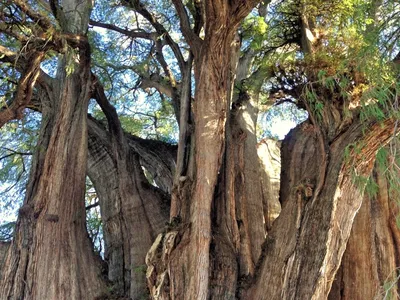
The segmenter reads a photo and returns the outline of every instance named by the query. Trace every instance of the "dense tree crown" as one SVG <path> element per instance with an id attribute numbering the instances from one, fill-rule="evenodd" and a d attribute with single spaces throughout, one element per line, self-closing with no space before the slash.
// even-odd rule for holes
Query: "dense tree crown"
<path id="1" fill-rule="evenodd" d="M 395 299 L 400 294 L 400 184 L 398 152 L 400 76 L 400 2 L 393 0 L 264 0 L 120 0 L 116 1 L 66 0 L 0 0 L 0 299 Z"/>

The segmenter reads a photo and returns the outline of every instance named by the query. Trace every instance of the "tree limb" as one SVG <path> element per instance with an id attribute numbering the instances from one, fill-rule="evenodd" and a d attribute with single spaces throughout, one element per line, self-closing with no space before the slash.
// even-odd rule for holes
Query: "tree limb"
<path id="1" fill-rule="evenodd" d="M 177 60 L 180 70 L 183 70 L 185 64 L 185 60 L 183 56 L 179 46 L 171 37 L 168 32 L 162 24 L 158 22 L 156 18 L 151 14 L 139 0 L 133 0 L 131 1 L 123 0 L 122 3 L 124 6 L 129 7 L 133 9 L 141 15 L 151 24 L 158 34 L 165 37 L 165 40 L 168 46 L 169 45 L 175 56 Z"/>
<path id="2" fill-rule="evenodd" d="M 15 1 L 10 1 L 19 7 L 23 13 L 27 14 L 30 18 L 34 21 L 45 31 L 46 31 L 53 26 L 51 22 L 47 17 L 42 15 L 38 13 L 30 7 L 26 1 L 20 0 L 13 0 Z"/>
<path id="3" fill-rule="evenodd" d="M 141 80 L 139 87 L 143 89 L 151 88 L 155 88 L 159 92 L 167 96 L 168 97 L 173 98 L 175 92 L 174 90 L 171 86 L 171 85 L 164 83 L 160 80 L 160 76 L 157 74 L 159 76 L 153 76 L 154 74 L 153 74 L 148 78 L 143 77 Z"/>
<path id="4" fill-rule="evenodd" d="M 184 6 L 181 0 L 172 0 L 180 20 L 180 27 L 183 34 L 187 42 L 196 56 L 197 52 L 199 51 L 201 47 L 202 41 L 192 30 L 190 26 L 190 21 Z"/>
<path id="5" fill-rule="evenodd" d="M 148 32 L 131 30 L 124 29 L 112 24 L 103 23 L 98 21 L 92 20 L 90 20 L 89 24 L 96 27 L 107 29 L 117 32 L 118 32 L 132 38 L 139 38 L 156 41 L 159 36 L 159 34 L 155 32 L 149 33 Z"/>
<path id="6" fill-rule="evenodd" d="M 85 207 L 85 209 L 86 211 L 91 209 L 100 205 L 100 202 L 98 201 Z"/>
<path id="7" fill-rule="evenodd" d="M 40 64 L 43 59 L 45 55 L 45 52 L 35 51 L 27 57 L 27 65 L 24 71 L 19 80 L 16 94 L 14 99 L 10 106 L 3 106 L 0 110 L 0 128 L 9 121 L 13 119 L 21 119 L 23 115 L 23 109 L 25 109 L 30 102 L 33 93 L 33 89 L 36 82 L 40 74 Z"/>

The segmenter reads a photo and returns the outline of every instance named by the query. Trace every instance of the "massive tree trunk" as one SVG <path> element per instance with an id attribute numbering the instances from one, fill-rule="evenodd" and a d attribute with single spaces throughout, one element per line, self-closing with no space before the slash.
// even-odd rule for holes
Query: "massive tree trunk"
<path id="1" fill-rule="evenodd" d="M 368 124 L 361 124 L 358 109 L 346 115 L 341 108 L 349 105 L 347 100 L 322 87 L 318 92 L 323 101 L 323 110 L 317 120 L 316 111 L 302 95 L 298 95 L 310 114 L 310 122 L 305 123 L 289 136 L 283 148 L 282 160 L 283 166 L 280 193 L 282 212 L 272 225 L 263 250 L 261 246 L 267 234 L 265 223 L 269 217 L 264 212 L 268 207 L 263 200 L 260 185 L 259 162 L 256 158 L 255 121 L 252 117 L 252 104 L 247 93 L 240 93 L 230 110 L 230 102 L 232 77 L 227 73 L 234 72 L 232 51 L 233 34 L 229 31 L 224 31 L 225 13 L 224 7 L 219 7 L 218 21 L 213 18 L 213 8 L 206 6 L 208 29 L 213 28 L 214 35 L 205 35 L 201 50 L 194 55 L 196 86 L 194 113 L 195 128 L 194 137 L 194 149 L 187 174 L 178 174 L 180 181 L 176 187 L 171 220 L 175 225 L 170 231 L 158 237 L 148 255 L 147 263 L 149 267 L 148 279 L 151 293 L 154 299 L 179 299 L 185 297 L 189 299 L 231 299 L 237 297 L 244 299 L 291 299 L 295 298 L 320 299 L 327 297 L 346 245 L 355 215 L 361 205 L 363 186 L 357 186 L 353 176 L 367 176 L 371 171 L 377 150 L 393 136 L 393 120 L 389 119 L 382 124 L 372 121 Z M 358 141 L 364 147 L 359 151 L 348 147 Z M 354 157 L 344 158 L 347 150 Z M 364 125 L 370 130 L 364 134 Z"/>
<path id="2" fill-rule="evenodd" d="M 105 251 L 104 258 L 108 268 L 108 278 L 112 284 L 111 290 L 114 295 L 121 297 L 128 297 L 132 299 L 141 299 L 147 295 L 147 290 L 145 276 L 146 267 L 145 258 L 147 252 L 155 238 L 164 227 L 168 219 L 169 211 L 169 202 L 165 194 L 149 184 L 144 176 L 139 160 L 138 154 L 129 146 L 111 106 L 107 105 L 110 121 L 118 125 L 109 125 L 116 127 L 108 132 L 92 121 L 90 126 L 88 174 L 94 185 L 99 198 L 104 231 Z M 165 162 L 168 157 L 168 152 L 164 152 Z M 145 155 L 150 155 L 150 147 Z M 157 168 L 162 168 L 160 163 Z M 157 153 L 158 149 L 152 152 Z"/>
<path id="3" fill-rule="evenodd" d="M 42 124 L 36 152 L 33 161 L 24 203 L 20 210 L 14 237 L 8 253 L 0 284 L 0 299 L 94 299 L 106 293 L 106 287 L 101 274 L 100 261 L 93 253 L 93 248 L 85 229 L 85 204 L 84 200 L 87 153 L 87 107 L 91 89 L 90 70 L 90 50 L 85 36 L 91 7 L 91 1 L 62 1 L 64 12 L 60 24 L 64 32 L 77 38 L 79 45 L 74 49 L 68 46 L 65 54 L 60 56 L 56 79 L 39 95 L 42 102 Z M 67 75 L 67 66 L 74 65 L 74 70 Z"/>
<path id="4" fill-rule="evenodd" d="M 398 299 L 399 289 L 398 270 L 400 266 L 400 238 L 399 229 L 396 223 L 396 217 L 399 211 L 398 204 L 398 200 L 394 197 L 393 192 L 389 192 L 390 187 L 384 170 L 378 166 L 375 166 L 372 176 L 377 185 L 377 194 L 372 196 L 367 194 L 364 197 L 363 203 L 355 218 L 352 230 L 342 260 L 340 267 L 333 283 L 329 298 L 333 300 L 340 299 Z"/>
<path id="5" fill-rule="evenodd" d="M 308 299 L 319 299 L 327 297 L 347 243 L 354 218 L 361 205 L 363 185 L 357 185 L 355 176 L 368 176 L 372 169 L 377 150 L 393 136 L 393 121 L 389 120 L 382 125 L 371 122 L 368 133 L 363 135 L 363 126 L 356 119 L 352 125 L 337 138 L 330 142 L 326 152 L 321 151 L 318 140 L 320 132 L 312 125 L 305 123 L 288 136 L 282 148 L 282 162 L 281 191 L 282 211 L 269 233 L 263 252 L 265 256 L 253 285 L 244 293 L 243 299 L 291 299 L 297 297 Z M 363 147 L 350 150 L 350 158 L 345 159 L 345 150 L 356 141 L 362 142 Z M 324 172 L 321 176 L 321 167 Z"/>
<path id="6" fill-rule="evenodd" d="M 193 44 L 196 85 L 194 108 L 194 132 L 191 146 L 184 145 L 184 152 L 191 151 L 185 174 L 177 174 L 177 182 L 172 199 L 171 223 L 175 226 L 168 233 L 158 237 L 148 256 L 150 292 L 155 299 L 206 299 L 211 296 L 210 287 L 222 281 L 228 284 L 224 297 L 234 297 L 236 288 L 237 268 L 232 241 L 226 240 L 223 232 L 217 233 L 211 229 L 213 216 L 212 210 L 215 193 L 226 191 L 217 189 L 218 178 L 222 176 L 221 168 L 224 158 L 226 134 L 225 129 L 230 110 L 230 84 L 236 69 L 232 69 L 232 45 L 237 27 L 240 21 L 249 11 L 254 4 L 249 1 L 205 1 L 205 40 L 194 39 L 183 31 L 189 43 Z M 225 266 L 229 268 L 220 280 L 210 279 L 210 267 L 220 270 Z M 223 255 L 219 263 L 210 259 L 210 252 L 215 250 Z M 220 250 L 210 243 L 221 238 Z M 237 226 L 234 218 L 228 227 Z M 245 247 L 252 247 L 249 240 Z M 251 251 L 247 256 L 253 258 Z M 181 124 L 181 130 L 187 124 Z M 234 212 L 235 208 L 231 206 L 230 210 Z M 221 207 L 224 211 L 229 207 Z M 261 216 L 263 210 L 261 201 Z"/>
<path id="7" fill-rule="evenodd" d="M 153 299 L 323 299 L 327 297 L 340 264 L 355 216 L 363 200 L 362 187 L 354 180 L 354 176 L 367 176 L 372 168 L 376 151 L 393 136 L 393 121 L 361 123 L 358 110 L 349 111 L 349 103 L 338 93 L 332 96 L 326 88 L 318 91 L 325 107 L 317 120 L 315 110 L 300 94 L 298 101 L 304 104 L 310 114 L 310 120 L 297 128 L 287 137 L 282 150 L 283 167 L 280 186 L 280 204 L 277 200 L 277 187 L 272 186 L 275 176 L 264 173 L 271 161 L 258 159 L 256 133 L 257 97 L 250 91 L 241 90 L 234 98 L 233 86 L 239 43 L 234 37 L 239 23 L 258 1 L 241 1 L 205 0 L 197 8 L 203 13 L 195 27 L 204 23 L 205 35 L 202 40 L 192 31 L 182 1 L 173 0 L 181 21 L 182 31 L 192 51 L 184 65 L 181 99 L 181 134 L 177 161 L 178 169 L 173 181 L 174 159 L 161 159 L 160 151 L 152 151 L 124 134 L 114 107 L 108 103 L 103 90 L 89 70 L 89 56 L 85 33 L 88 15 L 82 1 L 64 0 L 63 10 L 52 1 L 53 12 L 67 35 L 75 35 L 80 42 L 69 47 L 60 62 L 57 80 L 41 91 L 43 122 L 26 197 L 17 223 L 16 234 L 9 251 L 0 285 L 0 297 L 15 299 L 94 299 L 98 297 L 129 297 L 136 300 L 147 295 L 143 266 L 148 265 L 147 280 Z M 376 209 L 368 202 L 360 212 L 331 297 L 353 298 L 375 296 L 384 277 L 398 262 L 393 258 L 399 254 L 393 219 L 389 216 L 387 199 L 382 191 L 381 212 L 393 228 L 387 231 L 380 219 L 375 220 Z M 98 258 L 94 256 L 85 230 L 84 181 L 86 163 L 99 197 L 104 228 L 108 277 L 112 281 L 111 294 L 106 295 Z M 383 257 L 372 261 L 367 267 L 370 275 L 376 271 L 375 286 L 370 279 L 361 295 L 350 290 L 349 283 L 361 286 L 363 280 L 352 278 L 349 272 L 353 259 L 372 254 Z M 86 111 L 89 94 L 96 98 L 107 118 L 108 132 L 93 122 L 90 130 L 88 162 Z M 143 173 L 142 165 L 150 172 L 163 191 L 172 193 L 170 220 L 164 232 L 160 234 L 168 217 L 169 203 L 165 203 L 165 194 L 148 183 Z M 152 24 L 159 25 L 139 1 L 129 1 Z M 190 106 L 190 85 L 192 58 L 196 83 L 195 102 Z M 362 230 L 370 219 L 373 225 L 374 239 Z M 70 69 L 71 57 L 80 63 L 67 75 L 66 68 Z M 312 41 L 304 41 L 304 52 L 312 52 Z M 358 235 L 363 236 L 373 247 L 359 244 Z M 387 244 L 390 251 L 384 258 L 380 247 Z M 310 25 L 305 18 L 302 22 L 304 36 Z M 363 254 L 355 253 L 361 247 Z M 361 268 L 356 271 L 368 274 Z"/>

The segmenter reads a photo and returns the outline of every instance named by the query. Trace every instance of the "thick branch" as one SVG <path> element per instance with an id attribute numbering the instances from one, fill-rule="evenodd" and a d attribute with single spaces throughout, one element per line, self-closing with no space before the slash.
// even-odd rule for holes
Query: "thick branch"
<path id="1" fill-rule="evenodd" d="M 258 0 L 232 0 L 234 1 L 229 1 L 230 3 L 230 13 L 233 17 L 231 21 L 231 24 L 236 24 L 245 18 L 256 5 L 260 2 L 262 1 Z M 268 0 L 263 3 L 267 2 L 265 5 L 272 1 Z"/>
<path id="2" fill-rule="evenodd" d="M 10 106 L 3 106 L 0 110 L 0 128 L 9 121 L 13 119 L 21 119 L 23 115 L 22 112 L 27 106 L 30 102 L 33 93 L 33 89 L 36 82 L 40 74 L 40 64 L 46 54 L 43 52 L 35 51 L 29 56 L 27 60 L 28 64 L 25 69 L 19 80 L 16 94 L 14 99 Z"/>
<path id="3" fill-rule="evenodd" d="M 26 1 L 20 0 L 15 0 L 10 2 L 13 3 L 19 7 L 22 11 L 22 12 L 26 14 L 34 21 L 45 31 L 52 27 L 52 23 L 51 22 L 47 17 L 40 14 L 30 7 Z"/>
<path id="4" fill-rule="evenodd" d="M 20 73 L 23 73 L 28 61 L 24 55 L 19 55 L 16 53 L 1 45 L 0 46 L 0 62 L 9 63 L 13 65 Z M 40 69 L 40 74 L 37 80 L 38 83 L 43 84 L 51 85 L 52 78 Z"/>
<path id="5" fill-rule="evenodd" d="M 170 85 L 166 84 L 157 78 L 154 78 L 154 76 L 150 76 L 150 78 L 142 78 L 139 87 L 143 89 L 151 88 L 155 88 L 159 92 L 167 96 L 172 98 L 175 92 L 173 88 Z"/>
<path id="6" fill-rule="evenodd" d="M 172 175 L 175 170 L 175 165 L 176 153 L 175 147 L 169 145 L 161 142 L 142 139 L 138 137 L 127 135 L 124 133 L 114 107 L 109 102 L 100 83 L 96 81 L 95 88 L 95 98 L 106 115 L 108 122 L 110 132 L 117 138 L 117 142 L 122 145 L 125 140 L 129 146 L 133 148 L 136 153 L 140 156 L 142 164 L 148 169 L 155 179 L 156 182 L 160 182 L 164 191 L 170 192 L 172 184 Z M 105 140 L 110 139 L 107 136 Z M 89 124 L 89 128 L 91 128 L 90 123 Z"/>
<path id="7" fill-rule="evenodd" d="M 100 205 L 100 202 L 98 201 L 85 207 L 86 212 L 87 211 L 91 209 Z"/>

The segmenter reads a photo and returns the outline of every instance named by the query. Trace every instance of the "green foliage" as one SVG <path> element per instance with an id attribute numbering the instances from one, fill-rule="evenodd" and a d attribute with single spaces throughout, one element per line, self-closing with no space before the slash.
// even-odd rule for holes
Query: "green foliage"
<path id="1" fill-rule="evenodd" d="M 364 193 L 368 195 L 371 198 L 376 197 L 378 193 L 379 189 L 379 187 L 377 183 L 374 179 L 372 175 L 370 175 L 367 180 L 366 184 L 365 185 Z"/>
<path id="2" fill-rule="evenodd" d="M 260 16 L 251 16 L 251 15 L 245 19 L 242 26 L 243 33 L 242 38 L 246 40 L 250 40 L 249 47 L 253 50 L 257 50 L 255 51 L 261 50 L 266 41 L 266 36 L 268 28 L 264 18 Z"/>
<path id="3" fill-rule="evenodd" d="M 398 153 L 399 146 L 399 138 L 395 137 L 387 147 L 383 148 L 378 151 L 376 159 L 376 163 L 380 171 L 385 177 L 388 183 L 389 193 L 391 195 L 391 199 L 396 202 L 397 206 L 400 207 L 400 177 L 399 175 L 400 157 Z M 400 216 L 396 216 L 396 222 L 400 221 L 398 220 Z M 398 227 L 400 228 L 400 224 L 398 222 Z"/>
<path id="4" fill-rule="evenodd" d="M 143 264 L 145 265 L 140 265 L 133 268 L 133 271 L 136 273 L 146 273 L 147 267 L 147 265 Z"/>
<path id="5" fill-rule="evenodd" d="M 67 76 L 69 76 L 74 73 L 75 70 L 77 65 L 76 64 L 78 63 L 76 63 L 78 55 L 75 50 L 69 47 L 68 46 L 68 50 L 66 54 L 66 62 L 65 69 Z"/>
<path id="6" fill-rule="evenodd" d="M 356 168 L 357 166 L 353 163 L 355 157 L 363 156 L 363 150 L 366 146 L 365 143 L 358 142 L 352 143 L 347 146 L 344 151 L 344 161 L 348 166 L 351 171 L 351 175 L 352 183 L 360 190 L 367 195 L 372 198 L 376 196 L 379 190 L 379 187 L 374 177 L 374 173 L 367 176 L 362 175 L 357 173 Z M 387 158 L 383 156 L 384 150 L 383 148 L 377 153 L 377 161 L 381 161 L 385 163 L 387 162 Z"/>
<path id="7" fill-rule="evenodd" d="M 307 85 L 305 88 L 305 93 L 304 95 L 305 99 L 309 104 L 311 111 L 314 116 L 316 116 L 317 121 L 321 121 L 323 117 L 324 103 L 320 100 L 318 95 L 314 90 L 312 86 L 313 85 Z"/>

